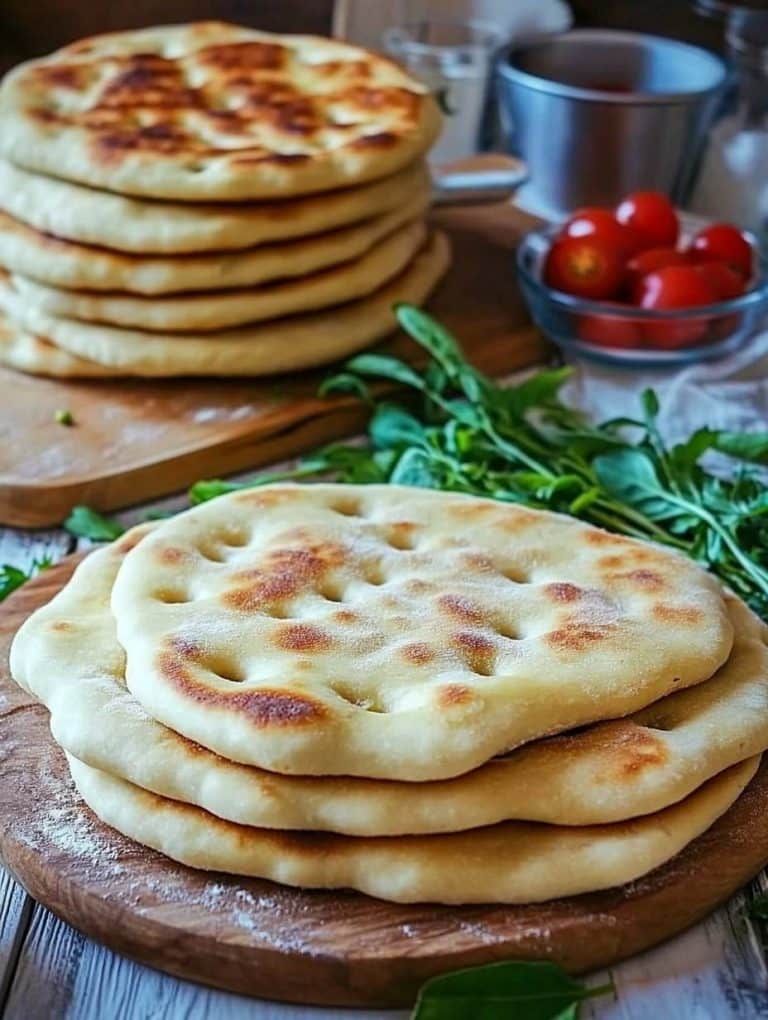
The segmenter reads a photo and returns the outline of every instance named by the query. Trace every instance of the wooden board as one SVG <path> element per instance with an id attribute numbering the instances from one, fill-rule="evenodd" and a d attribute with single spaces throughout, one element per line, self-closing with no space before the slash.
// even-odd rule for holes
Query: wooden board
<path id="1" fill-rule="evenodd" d="M 29 893 L 75 927 L 128 957 L 184 978 L 258 997 L 316 1004 L 393 1006 L 409 1003 L 424 979 L 447 970 L 503 959 L 554 959 L 575 973 L 606 966 L 653 945 L 699 920 L 760 871 L 768 858 L 768 765 L 764 765 L 743 796 L 711 829 L 668 864 L 645 878 L 619 889 L 527 907 L 396 906 L 354 893 L 300 891 L 267 882 L 192 871 L 129 841 L 101 824 L 75 795 L 62 754 L 50 738 L 46 711 L 13 685 L 4 666 L 0 678 L 0 759 L 4 764 L 0 790 L 0 858 Z M 76 558 L 68 558 L 13 595 L 0 613 L 0 660 L 5 664 L 11 636 L 26 615 L 53 595 L 71 573 Z"/>
<path id="2" fill-rule="evenodd" d="M 180 490 L 201 477 L 214 477 L 287 458 L 363 427 L 365 411 L 354 398 L 317 399 L 317 386 L 328 370 L 261 380 L 194 380 L 73 382 L 35 378 L 0 368 L 0 523 L 31 527 L 61 523 L 74 504 L 84 502 L 100 510 L 112 510 Z M 434 217 L 451 235 L 454 246 L 453 266 L 427 307 L 459 335 L 471 359 L 487 374 L 500 375 L 543 359 L 547 348 L 530 321 L 515 282 L 512 249 L 532 220 L 508 203 L 440 210 Z M 421 350 L 401 334 L 381 347 L 418 362 Z M 72 429 L 56 424 L 55 416 L 58 409 L 70 409 L 77 423 Z"/>

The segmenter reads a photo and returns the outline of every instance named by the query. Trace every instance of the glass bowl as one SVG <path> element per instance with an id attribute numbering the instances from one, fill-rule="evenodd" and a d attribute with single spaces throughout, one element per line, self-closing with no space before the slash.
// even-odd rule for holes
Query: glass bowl
<path id="1" fill-rule="evenodd" d="M 753 235 L 747 234 L 756 252 L 757 269 L 747 292 L 739 297 L 711 305 L 668 311 L 645 310 L 626 304 L 588 300 L 551 289 L 542 281 L 544 260 L 562 226 L 556 224 L 532 231 L 524 237 L 517 250 L 518 276 L 522 291 L 536 326 L 564 350 L 606 362 L 659 367 L 700 361 L 720 357 L 738 348 L 759 329 L 762 316 L 768 306 L 768 265 Z M 681 240 L 685 243 L 707 223 L 700 218 L 681 213 Z"/>

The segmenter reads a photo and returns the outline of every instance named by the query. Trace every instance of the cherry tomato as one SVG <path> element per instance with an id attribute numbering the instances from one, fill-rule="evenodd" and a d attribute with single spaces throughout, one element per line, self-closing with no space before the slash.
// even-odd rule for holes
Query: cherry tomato
<path id="1" fill-rule="evenodd" d="M 645 276 L 640 285 L 639 305 L 647 309 L 683 309 L 716 303 L 718 298 L 710 283 L 692 266 L 667 266 Z M 693 317 L 669 322 L 643 322 L 643 336 L 649 345 L 662 349 L 676 349 L 698 344 L 706 338 L 709 322 L 708 317 Z"/>
<path id="2" fill-rule="evenodd" d="M 606 314 L 604 315 L 586 315 L 579 318 L 578 329 L 579 336 L 584 342 L 597 346 L 611 348 L 631 349 L 643 347 L 643 339 L 642 328 L 640 324 L 622 317 Z"/>
<path id="3" fill-rule="evenodd" d="M 611 210 L 598 207 L 586 207 L 576 211 L 564 225 L 560 236 L 583 237 L 589 236 L 599 238 L 629 256 L 639 250 L 641 242 L 631 227 L 619 223 Z"/>
<path id="4" fill-rule="evenodd" d="M 544 278 L 547 285 L 559 291 L 593 300 L 610 299 L 618 293 L 623 279 L 624 269 L 624 258 L 620 252 L 600 238 L 589 236 L 585 237 L 564 237 L 555 241 L 547 256 L 544 269 Z"/>
<path id="5" fill-rule="evenodd" d="M 722 262 L 706 262 L 696 266 L 696 270 L 707 282 L 716 295 L 718 300 L 730 300 L 742 295 L 745 290 L 745 280 L 732 266 Z"/>
<path id="6" fill-rule="evenodd" d="M 674 265 L 662 268 L 646 275 L 641 282 L 637 303 L 642 307 L 648 309 L 674 309 L 687 308 L 717 303 L 718 296 L 705 276 L 699 272 L 698 267 Z"/>
<path id="7" fill-rule="evenodd" d="M 691 257 L 686 253 L 668 247 L 666 248 L 653 248 L 640 252 L 630 259 L 626 267 L 626 285 L 628 294 L 634 301 L 638 294 L 642 279 L 650 273 L 668 266 L 690 264 Z"/>
<path id="8" fill-rule="evenodd" d="M 703 262 L 725 262 L 746 279 L 750 278 L 753 272 L 754 254 L 752 245 L 736 227 L 726 224 L 714 224 L 699 232 L 694 238 L 691 249 L 696 259 Z"/>
<path id="9" fill-rule="evenodd" d="M 630 227 L 640 239 L 642 248 L 674 247 L 678 239 L 679 231 L 679 221 L 674 206 L 664 194 L 652 191 L 638 191 L 628 196 L 617 207 L 615 215 L 619 222 Z"/>

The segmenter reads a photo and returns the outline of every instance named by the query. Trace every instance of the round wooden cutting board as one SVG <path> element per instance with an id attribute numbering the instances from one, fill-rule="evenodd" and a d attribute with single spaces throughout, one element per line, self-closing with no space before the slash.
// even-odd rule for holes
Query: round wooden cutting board
<path id="1" fill-rule="evenodd" d="M 11 682 L 6 665 L 10 639 L 25 616 L 52 596 L 70 576 L 75 562 L 72 558 L 47 571 L 10 598 L 0 613 L 0 637 L 3 665 L 0 680 L 0 760 L 2 764 L 0 853 L 5 864 L 31 895 L 75 927 L 120 953 L 175 975 L 236 992 L 271 999 L 314 1004 L 397 1006 L 411 1003 L 420 985 L 430 976 L 453 969 L 506 959 L 553 959 L 575 974 L 606 966 L 661 941 L 700 919 L 755 875 L 768 860 L 768 765 L 763 765 L 743 796 L 712 828 L 667 865 L 623 888 L 527 907 L 484 907 L 398 906 L 353 893 L 300 891 L 267 882 L 192 871 L 129 841 L 100 823 L 75 795 L 63 755 L 50 737 L 46 712 Z"/>

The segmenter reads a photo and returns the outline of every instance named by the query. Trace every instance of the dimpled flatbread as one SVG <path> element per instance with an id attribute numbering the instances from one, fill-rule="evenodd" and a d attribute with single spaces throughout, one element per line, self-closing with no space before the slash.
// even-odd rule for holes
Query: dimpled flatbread
<path id="1" fill-rule="evenodd" d="M 276 35 L 213 21 L 114 33 L 81 40 L 49 56 L 22 64 L 7 75 L 0 88 L 0 155 L 20 167 L 125 194 L 157 198 L 210 201 L 284 197 L 345 187 L 391 174 L 424 154 L 439 132 L 440 116 L 429 90 L 388 59 L 337 40 L 301 35 Z"/>
<path id="2" fill-rule="evenodd" d="M 125 655 L 118 642 L 110 602 L 114 579 L 127 552 L 157 525 L 144 523 L 113 543 L 91 553 L 61 591 L 24 623 L 12 647 L 11 662 L 14 679 L 49 708 L 54 739 L 82 762 L 157 794 L 201 807 L 216 816 L 244 825 L 278 829 L 334 831 L 363 837 L 459 831 L 515 818 L 570 826 L 602 824 L 656 812 L 686 797 L 716 774 L 768 748 L 768 629 L 738 598 L 726 596 L 736 639 L 729 659 L 710 680 L 661 700 L 631 716 L 530 744 L 456 779 L 418 783 L 336 777 L 286 776 L 231 762 L 196 745 L 149 717 L 125 686 Z"/>
<path id="3" fill-rule="evenodd" d="M 192 806 L 157 796 L 68 757 L 70 771 L 81 796 L 98 817 L 123 834 L 186 865 L 200 869 L 258 877 L 301 888 L 345 888 L 398 903 L 533 903 L 619 886 L 636 879 L 667 862 L 712 825 L 735 802 L 757 770 L 760 758 L 752 758 L 722 773 L 685 800 L 657 814 L 612 825 L 570 828 L 513 821 L 464 833 L 364 839 L 318 832 L 289 833 L 234 825 Z"/>
<path id="4" fill-rule="evenodd" d="M 119 640 L 127 655 L 127 687 L 153 718 L 230 760 L 289 774 L 331 774 L 422 781 L 453 777 L 523 743 L 594 721 L 626 715 L 677 690 L 705 681 L 726 661 L 733 643 L 733 629 L 718 582 L 688 559 L 664 549 L 610 534 L 563 516 L 456 494 L 393 486 L 317 485 L 275 485 L 225 496 L 166 521 L 128 553 L 116 577 L 111 601 Z"/>

